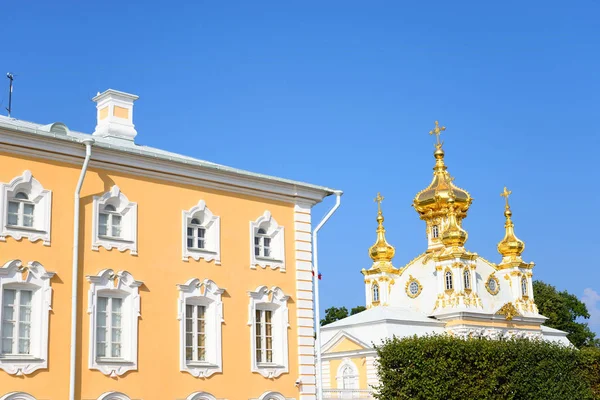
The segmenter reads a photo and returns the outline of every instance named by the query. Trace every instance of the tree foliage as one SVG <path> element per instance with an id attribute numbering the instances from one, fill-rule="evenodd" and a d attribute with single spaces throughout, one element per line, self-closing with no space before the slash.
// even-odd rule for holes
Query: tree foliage
<path id="1" fill-rule="evenodd" d="M 590 316 L 585 304 L 574 295 L 564 291 L 558 292 L 555 287 L 540 281 L 534 281 L 533 285 L 535 302 L 538 307 L 540 313 L 548 318 L 544 325 L 567 332 L 567 336 L 573 345 L 579 348 L 583 347 L 598 346 L 599 342 L 595 337 L 595 333 L 591 331 L 587 323 L 576 322 L 578 318 L 588 319 Z"/>
<path id="2" fill-rule="evenodd" d="M 331 307 L 325 310 L 325 318 L 321 319 L 321 326 L 326 325 L 349 316 L 348 311 L 346 307 Z M 362 306 L 357 306 L 351 309 L 350 316 L 366 310 L 366 307 Z"/>
<path id="3" fill-rule="evenodd" d="M 524 340 L 499 341 L 480 339 L 465 340 L 443 335 L 397 339 L 389 339 L 377 348 L 380 383 L 375 389 L 377 399 L 384 400 L 422 399 L 433 400 L 472 399 L 508 400 L 517 399 L 545 400 L 584 399 L 600 399 L 600 350 L 591 348 L 580 351 L 548 342 Z"/>

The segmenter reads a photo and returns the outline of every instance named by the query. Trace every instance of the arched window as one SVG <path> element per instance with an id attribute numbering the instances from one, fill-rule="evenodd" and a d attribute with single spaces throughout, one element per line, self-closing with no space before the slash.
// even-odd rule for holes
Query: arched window
<path id="1" fill-rule="evenodd" d="M 220 265 L 220 217 L 216 216 L 212 212 L 207 206 L 205 200 L 200 200 L 195 206 L 188 210 L 183 210 L 182 235 L 182 257 L 185 262 L 191 258 L 197 261 L 201 258 L 208 262 L 214 260 L 216 265 Z"/>
<path id="2" fill-rule="evenodd" d="M 33 227 L 34 209 L 35 205 L 29 201 L 28 196 L 22 192 L 18 192 L 8 205 L 8 224 L 14 226 L 28 227 L 29 228 Z"/>
<path id="3" fill-rule="evenodd" d="M 372 300 L 375 304 L 375 302 L 379 302 L 379 287 L 377 283 L 374 283 L 372 287 Z"/>
<path id="4" fill-rule="evenodd" d="M 468 268 L 465 268 L 463 272 L 464 284 L 464 288 L 465 290 L 469 290 L 471 289 L 470 274 Z"/>
<path id="5" fill-rule="evenodd" d="M 122 217 L 117 211 L 114 205 L 110 204 L 106 204 L 99 215 L 99 222 L 98 235 L 115 238 L 121 238 L 121 225 Z"/>
<path id="6" fill-rule="evenodd" d="M 342 372 L 342 389 L 351 389 L 353 388 L 354 378 L 354 374 L 352 368 L 349 366 L 345 366 Z"/>
<path id="7" fill-rule="evenodd" d="M 358 369 L 354 363 L 350 358 L 344 358 L 339 366 L 337 370 L 336 376 L 337 386 L 338 389 L 358 389 L 359 385 L 358 379 L 359 375 Z"/>
<path id="8" fill-rule="evenodd" d="M 448 270 L 448 271 L 445 272 L 445 286 L 446 290 L 452 290 L 453 288 L 453 281 L 452 272 Z"/>
<path id="9" fill-rule="evenodd" d="M 438 238 L 439 236 L 439 230 L 438 225 L 434 225 L 432 228 L 432 237 L 434 238 Z"/>
<path id="10" fill-rule="evenodd" d="M 108 250 L 115 248 L 122 252 L 128 250 L 133 255 L 137 255 L 137 203 L 130 202 L 125 194 L 121 192 L 119 186 L 115 185 L 109 191 L 100 196 L 93 197 L 93 207 L 94 213 L 92 229 L 92 249 L 98 251 L 100 246 Z"/>
<path id="11" fill-rule="evenodd" d="M 527 297 L 528 295 L 527 285 L 527 281 L 526 277 L 522 277 L 521 280 L 521 285 L 522 297 Z"/>
<path id="12" fill-rule="evenodd" d="M 250 221 L 250 231 L 251 237 L 250 268 L 254 269 L 258 266 L 265 268 L 269 267 L 272 269 L 280 268 L 281 272 L 285 270 L 284 237 L 284 227 L 279 225 L 269 211 L 265 211 L 256 221 Z"/>
<path id="13" fill-rule="evenodd" d="M 267 231 L 263 228 L 259 228 L 255 236 L 255 256 L 260 257 L 267 258 L 271 258 L 271 238 L 267 235 Z"/>
<path id="14" fill-rule="evenodd" d="M 205 241 L 206 239 L 205 233 L 206 231 L 202 225 L 200 219 L 196 218 L 193 218 L 188 226 L 187 231 L 187 244 L 188 248 L 199 249 L 205 249 L 206 245 Z"/>

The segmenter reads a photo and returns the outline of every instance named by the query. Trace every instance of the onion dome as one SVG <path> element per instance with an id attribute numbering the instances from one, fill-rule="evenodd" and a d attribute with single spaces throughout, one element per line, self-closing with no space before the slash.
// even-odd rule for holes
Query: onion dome
<path id="1" fill-rule="evenodd" d="M 472 199 L 469 193 L 465 190 L 455 186 L 444 162 L 444 152 L 442 148 L 443 143 L 439 141 L 439 136 L 446 127 L 439 127 L 438 121 L 435 121 L 436 127 L 429 134 L 437 134 L 437 142 L 435 146 L 434 157 L 436 161 L 434 168 L 433 180 L 428 187 L 418 193 L 413 200 L 413 206 L 422 218 L 429 216 L 446 215 L 451 192 L 454 197 L 454 204 L 455 210 L 461 219 L 466 217 L 466 213 L 472 203 Z"/>
<path id="2" fill-rule="evenodd" d="M 506 219 L 505 226 L 505 237 L 499 242 L 497 247 L 500 254 L 504 257 L 516 258 L 520 257 L 525 248 L 525 243 L 516 237 L 514 230 L 514 225 L 511 219 L 512 213 L 509 206 L 508 197 L 512 192 L 505 187 L 501 196 L 505 197 L 506 201 L 504 214 Z"/>
<path id="3" fill-rule="evenodd" d="M 448 225 L 442 234 L 441 240 L 444 245 L 448 247 L 463 247 L 468 238 L 467 232 L 458 224 L 456 216 L 456 212 L 455 199 L 451 192 L 448 201 Z"/>
<path id="4" fill-rule="evenodd" d="M 383 201 L 383 197 L 382 197 L 379 192 L 375 200 L 378 204 L 378 213 L 377 220 L 378 224 L 377 231 L 377 239 L 375 244 L 369 248 L 369 256 L 376 262 L 391 262 L 391 261 L 395 254 L 395 248 L 387 243 L 385 236 L 385 229 L 383 225 L 384 219 L 381 208 L 381 202 Z"/>

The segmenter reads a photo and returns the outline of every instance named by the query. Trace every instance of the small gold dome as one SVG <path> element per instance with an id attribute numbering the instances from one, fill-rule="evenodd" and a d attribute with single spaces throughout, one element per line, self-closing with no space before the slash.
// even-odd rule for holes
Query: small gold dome
<path id="1" fill-rule="evenodd" d="M 445 213 L 448 207 L 448 203 L 452 193 L 454 197 L 454 203 L 455 211 L 459 214 L 461 218 L 465 218 L 472 201 L 470 194 L 465 190 L 455 186 L 444 162 L 444 152 L 442 148 L 442 143 L 437 143 L 434 155 L 436 163 L 433 169 L 434 173 L 433 179 L 429 186 L 417 194 L 413 201 L 413 206 L 418 213 L 423 217 L 433 214 Z"/>
<path id="2" fill-rule="evenodd" d="M 381 209 L 381 201 L 383 201 L 383 197 L 378 193 L 377 198 L 375 199 L 378 203 L 378 213 L 377 220 L 378 224 L 377 231 L 377 239 L 375 244 L 369 248 L 369 256 L 376 262 L 391 262 L 391 261 L 395 254 L 395 248 L 387 243 L 385 236 L 385 229 L 383 225 L 384 219 Z"/>
<path id="3" fill-rule="evenodd" d="M 448 201 L 448 205 L 449 209 L 448 216 L 448 225 L 442 234 L 441 240 L 444 245 L 448 247 L 463 247 L 468 238 L 468 234 L 458 223 L 456 217 L 455 199 L 451 192 Z"/>
<path id="4" fill-rule="evenodd" d="M 508 202 L 508 198 L 511 193 L 505 186 L 503 193 L 500 195 L 506 198 L 505 212 L 504 213 L 506 219 L 505 226 L 505 237 L 499 242 L 497 247 L 500 254 L 504 257 L 514 257 L 512 258 L 520 257 L 525 248 L 525 243 L 516 237 L 514 230 L 514 225 L 511 219 L 512 213 Z"/>

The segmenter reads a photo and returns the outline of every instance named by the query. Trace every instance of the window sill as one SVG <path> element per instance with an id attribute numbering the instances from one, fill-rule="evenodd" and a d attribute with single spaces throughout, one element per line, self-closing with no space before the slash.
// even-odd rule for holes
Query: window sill
<path id="1" fill-rule="evenodd" d="M 190 247 L 189 248 L 188 246 L 187 251 L 191 252 L 209 254 L 217 254 L 217 252 L 212 250 L 202 249 Z"/>
<path id="2" fill-rule="evenodd" d="M 115 237 L 103 235 L 98 235 L 98 238 L 103 240 L 119 242 L 126 243 L 133 243 L 133 241 L 125 239 L 119 237 Z"/>
<path id="3" fill-rule="evenodd" d="M 48 233 L 46 231 L 37 229 L 33 227 L 28 227 L 24 226 L 7 224 L 5 228 L 13 230 L 18 230 L 28 232 L 43 234 L 44 234 Z"/>
<path id="4" fill-rule="evenodd" d="M 112 364 L 129 365 L 133 365 L 134 363 L 128 360 L 127 360 L 120 358 L 108 358 L 104 357 L 100 358 L 96 358 L 96 363 L 101 364 Z"/>
<path id="5" fill-rule="evenodd" d="M 257 363 L 257 368 L 266 369 L 279 369 L 284 368 L 284 366 L 279 364 L 273 363 Z"/>
<path id="6" fill-rule="evenodd" d="M 218 368 L 219 366 L 215 364 L 209 362 L 193 361 L 191 362 L 186 362 L 186 366 L 192 368 Z"/>
<path id="7" fill-rule="evenodd" d="M 0 361 L 5 362 L 18 362 L 27 361 L 32 362 L 30 361 L 41 362 L 45 360 L 31 355 L 7 354 L 3 354 L 1 355 L 0 356 Z"/>
<path id="8" fill-rule="evenodd" d="M 278 259 L 267 257 L 255 256 L 256 260 L 267 261 L 281 263 L 284 261 Z"/>

